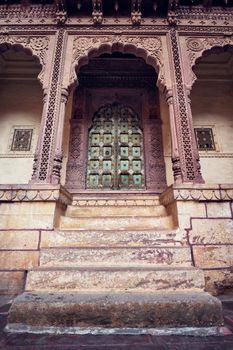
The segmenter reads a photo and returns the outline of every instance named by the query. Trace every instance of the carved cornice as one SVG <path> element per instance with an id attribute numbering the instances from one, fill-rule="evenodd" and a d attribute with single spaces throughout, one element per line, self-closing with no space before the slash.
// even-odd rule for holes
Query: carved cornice
<path id="1" fill-rule="evenodd" d="M 172 186 L 160 196 L 160 202 L 164 205 L 168 205 L 176 201 L 199 201 L 197 202 L 204 201 L 233 201 L 233 184 L 225 185 L 205 185 L 207 184 L 199 185 L 188 185 L 182 184 L 184 185 L 174 185 Z"/>
<path id="2" fill-rule="evenodd" d="M 56 5 L 45 5 L 39 4 L 37 5 L 23 6 L 20 4 L 13 5 L 0 5 L 0 24 L 40 24 L 55 23 L 56 21 L 55 15 L 56 15 Z"/>
<path id="3" fill-rule="evenodd" d="M 233 16 L 233 9 L 231 8 L 215 7 L 217 8 L 208 9 L 202 6 L 196 6 L 190 7 L 186 6 L 184 7 L 180 6 L 176 11 L 177 21 L 177 25 L 181 24 L 191 26 L 195 25 L 208 26 L 221 26 L 225 27 L 228 26 L 232 26 Z"/>
<path id="4" fill-rule="evenodd" d="M 0 185 L 0 202 L 36 202 L 60 202 L 67 205 L 71 203 L 72 199 L 70 194 L 61 186 L 45 186 L 17 185 Z"/>
<path id="5" fill-rule="evenodd" d="M 45 66 L 46 56 L 49 44 L 49 37 L 47 36 L 42 36 L 16 35 L 4 34 L 0 34 L 0 45 L 3 44 L 9 44 L 13 46 L 20 46 L 24 49 L 29 49 L 31 52 L 33 56 L 38 58 L 42 66 L 42 69 L 38 77 L 42 84 L 43 82 L 44 70 Z"/>
<path id="6" fill-rule="evenodd" d="M 162 42 L 160 37 L 153 37 L 120 35 L 110 35 L 106 36 L 95 36 L 75 37 L 74 41 L 73 50 L 72 69 L 70 79 L 70 85 L 74 83 L 77 78 L 76 73 L 76 68 L 81 58 L 88 58 L 92 50 L 99 50 L 102 54 L 101 50 L 104 46 L 107 48 L 108 52 L 112 50 L 113 47 L 118 48 L 122 52 L 127 52 L 125 46 L 129 45 L 131 54 L 133 50 L 137 56 L 144 58 L 146 62 L 148 59 L 153 60 L 154 64 L 154 68 L 159 72 L 158 80 L 158 84 L 164 87 L 165 85 L 165 79 L 162 48 Z M 106 48 L 104 51 L 106 52 Z"/>

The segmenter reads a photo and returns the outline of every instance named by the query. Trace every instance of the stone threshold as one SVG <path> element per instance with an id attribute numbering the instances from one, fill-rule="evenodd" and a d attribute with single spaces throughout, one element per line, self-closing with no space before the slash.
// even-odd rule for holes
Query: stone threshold
<path id="1" fill-rule="evenodd" d="M 61 327 L 31 326 L 23 324 L 14 323 L 10 323 L 5 327 L 4 332 L 8 333 L 23 334 L 21 333 L 38 334 L 43 334 L 66 335 L 146 335 L 161 336 L 174 335 L 206 337 L 207 336 L 217 336 L 222 337 L 226 332 L 226 327 L 169 327 L 147 328 L 113 328 L 91 327 L 83 328 L 85 327 Z"/>

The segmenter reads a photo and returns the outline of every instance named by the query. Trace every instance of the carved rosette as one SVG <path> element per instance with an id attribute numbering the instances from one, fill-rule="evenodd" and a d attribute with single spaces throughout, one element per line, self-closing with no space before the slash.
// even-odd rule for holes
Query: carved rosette
<path id="1" fill-rule="evenodd" d="M 165 81 L 164 66 L 163 61 L 162 42 L 160 37 L 142 37 L 122 35 L 111 35 L 107 36 L 89 37 L 90 36 L 82 37 L 75 37 L 74 41 L 73 50 L 73 55 L 71 72 L 70 79 L 70 86 L 75 82 L 77 78 L 76 73 L 76 66 L 78 65 L 80 58 L 90 56 L 91 51 L 100 49 L 102 47 L 106 46 L 111 49 L 114 46 L 122 52 L 130 52 L 134 51 L 135 55 L 144 58 L 146 62 L 149 57 L 154 61 L 154 67 L 158 73 L 158 85 L 163 87 L 166 85 Z M 129 50 L 126 49 L 128 45 Z"/>
<path id="2" fill-rule="evenodd" d="M 45 64 L 49 43 L 49 37 L 47 36 L 21 36 L 5 34 L 1 34 L 3 35 L 0 35 L 0 45 L 3 44 L 8 44 L 14 46 L 20 45 L 23 48 L 29 49 L 32 53 L 32 55 L 38 58 L 42 66 L 42 69 L 38 77 L 38 78 L 43 86 L 43 80 Z"/>
<path id="3" fill-rule="evenodd" d="M 207 51 L 217 47 L 223 47 L 227 45 L 233 45 L 233 37 L 227 37 L 219 36 L 217 37 L 202 38 L 198 37 L 198 38 L 194 37 L 190 37 L 186 39 L 186 48 L 188 55 L 190 67 L 192 70 L 192 68 L 195 64 L 197 59 L 203 55 L 205 51 Z M 193 73 L 192 84 L 192 86 L 196 79 L 196 78 L 195 74 Z"/>

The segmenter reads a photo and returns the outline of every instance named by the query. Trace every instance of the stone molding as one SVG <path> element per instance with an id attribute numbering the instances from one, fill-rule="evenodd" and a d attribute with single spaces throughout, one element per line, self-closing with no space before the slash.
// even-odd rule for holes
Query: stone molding
<path id="1" fill-rule="evenodd" d="M 115 199 L 105 199 L 103 198 L 99 199 L 95 199 L 91 198 L 93 199 L 87 199 L 73 200 L 72 205 L 77 206 L 87 207 L 91 206 L 91 207 L 95 206 L 97 207 L 101 206 L 105 207 L 110 206 L 118 207 L 125 206 L 149 206 L 158 205 L 158 199 L 130 199 L 121 199 L 123 198 Z"/>
<path id="2" fill-rule="evenodd" d="M 34 36 L 26 35 L 16 35 L 4 34 L 0 34 L 0 45 L 5 44 L 5 45 L 18 46 L 22 47 L 24 49 L 29 49 L 33 56 L 39 59 L 40 64 L 42 65 L 42 69 L 38 76 L 38 78 L 42 85 L 43 85 L 44 75 L 44 71 L 46 62 L 46 58 L 49 46 L 49 37 L 44 35 L 45 36 L 38 35 Z"/>
<path id="3" fill-rule="evenodd" d="M 231 35 L 209 37 L 205 38 L 199 37 L 187 37 L 186 40 L 186 50 L 191 71 L 194 65 L 195 66 L 197 59 L 204 55 L 209 53 L 209 51 L 214 49 L 223 47 L 227 45 L 233 45 L 233 35 L 231 32 Z M 191 86 L 193 85 L 197 78 L 193 71 L 192 70 L 192 75 L 190 85 Z"/>
<path id="4" fill-rule="evenodd" d="M 164 66 L 163 61 L 163 51 L 161 38 L 159 36 L 151 37 L 142 36 L 134 35 L 136 36 L 123 35 L 117 34 L 119 35 L 94 36 L 96 37 L 90 36 L 75 37 L 73 44 L 73 50 L 72 65 L 71 69 L 69 85 L 73 85 L 76 80 L 77 80 L 76 69 L 78 65 L 81 58 L 87 60 L 89 56 L 93 53 L 96 55 L 96 50 L 99 54 L 109 52 L 110 53 L 114 48 L 121 52 L 132 53 L 136 54 L 136 56 L 144 58 L 147 63 L 153 65 L 158 74 L 158 81 L 157 85 L 163 90 L 166 85 L 165 78 Z"/>
<path id="5" fill-rule="evenodd" d="M 48 186 L 24 185 L 0 185 L 0 203 L 3 202 L 42 202 L 60 202 L 67 205 L 71 203 L 72 197 L 61 185 L 53 186 L 52 185 Z"/>
<path id="6" fill-rule="evenodd" d="M 191 185 L 174 185 L 168 188 L 168 190 L 163 193 L 160 197 L 160 202 L 164 205 L 168 205 L 175 201 L 195 201 L 199 202 L 204 201 L 233 201 L 233 184 L 226 185 L 222 184 L 216 184 L 207 185 L 209 184 Z"/>

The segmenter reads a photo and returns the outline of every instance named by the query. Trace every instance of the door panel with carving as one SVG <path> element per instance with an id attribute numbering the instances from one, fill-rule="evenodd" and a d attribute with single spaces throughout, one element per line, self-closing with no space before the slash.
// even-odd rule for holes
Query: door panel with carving
<path id="1" fill-rule="evenodd" d="M 142 131 L 139 125 L 139 118 L 132 108 L 118 103 L 106 105 L 100 108 L 94 116 L 92 126 L 89 132 L 88 149 L 87 184 L 87 188 L 94 189 L 102 188 L 105 189 L 140 189 L 145 187 L 144 166 L 143 135 Z"/>

